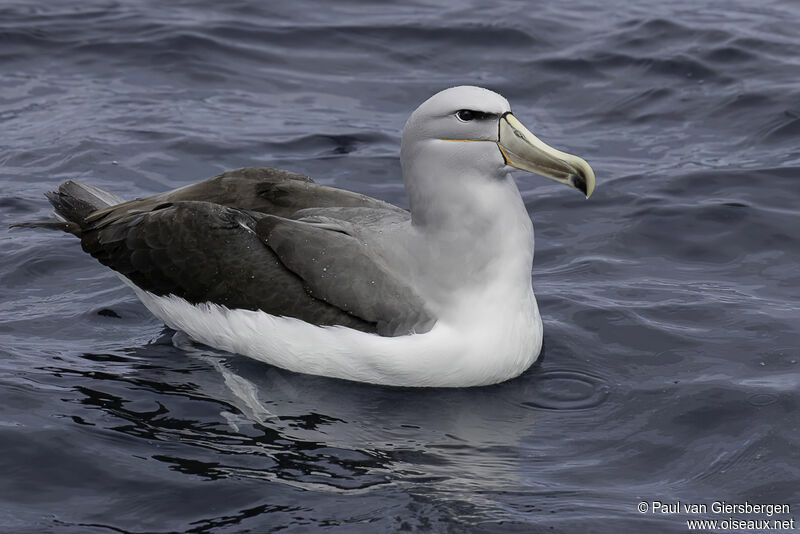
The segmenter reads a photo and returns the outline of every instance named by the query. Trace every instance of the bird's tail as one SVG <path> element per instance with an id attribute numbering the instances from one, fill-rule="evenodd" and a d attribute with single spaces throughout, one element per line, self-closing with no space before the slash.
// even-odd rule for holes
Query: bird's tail
<path id="1" fill-rule="evenodd" d="M 112 193 L 107 192 L 93 186 L 78 183 L 70 180 L 65 182 L 59 186 L 58 190 L 46 193 L 48 199 L 54 208 L 55 219 L 19 223 L 10 225 L 13 227 L 40 228 L 59 230 L 80 236 L 87 217 L 94 212 L 124 202 L 122 198 Z"/>

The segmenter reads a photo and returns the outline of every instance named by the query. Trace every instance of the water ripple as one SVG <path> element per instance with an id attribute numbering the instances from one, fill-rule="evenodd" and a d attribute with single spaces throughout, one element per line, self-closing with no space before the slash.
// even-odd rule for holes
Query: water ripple
<path id="1" fill-rule="evenodd" d="M 564 411 L 581 410 L 594 408 L 605 402 L 610 393 L 610 387 L 604 379 L 580 371 L 562 370 L 553 370 L 537 375 L 535 384 L 530 388 L 533 398 L 521 404 L 525 406 L 539 409 Z"/>

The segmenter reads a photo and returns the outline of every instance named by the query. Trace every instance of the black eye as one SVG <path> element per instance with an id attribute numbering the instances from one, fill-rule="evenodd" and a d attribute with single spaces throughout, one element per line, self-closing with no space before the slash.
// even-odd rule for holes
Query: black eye
<path id="1" fill-rule="evenodd" d="M 460 121 L 465 122 L 473 120 L 475 117 L 475 112 L 468 110 L 460 110 L 456 112 L 456 116 Z"/>

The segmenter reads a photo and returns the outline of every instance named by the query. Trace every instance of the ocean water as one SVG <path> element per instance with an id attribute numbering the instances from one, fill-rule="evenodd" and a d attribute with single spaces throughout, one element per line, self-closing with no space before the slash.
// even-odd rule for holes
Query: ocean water
<path id="1" fill-rule="evenodd" d="M 457 390 L 387 388 L 294 374 L 249 359 L 196 346 L 181 349 L 113 273 L 83 253 L 74 237 L 51 232 L 0 228 L 0 531 L 73 533 L 398 532 L 687 532 L 687 519 L 800 519 L 800 42 L 797 37 L 800 3 L 786 1 L 665 2 L 452 2 L 445 8 L 434 2 L 187 2 L 64 0 L 37 3 L 10 0 L 0 6 L 0 224 L 43 218 L 50 212 L 43 194 L 65 179 L 77 179 L 129 197 L 153 194 L 242 166 L 276 166 L 307 173 L 318 182 L 368 194 L 406 207 L 398 160 L 401 128 L 413 108 L 444 87 L 466 83 L 485 86 L 507 96 L 517 116 L 547 143 L 587 158 L 597 172 L 598 186 L 591 200 L 546 179 L 520 172 L 517 181 L 536 228 L 536 257 L 532 275 L 545 326 L 544 357 L 520 378 L 492 387 Z M 712 512 L 713 501 L 786 504 L 790 513 Z M 707 505 L 707 513 L 653 511 L 654 502 Z"/>

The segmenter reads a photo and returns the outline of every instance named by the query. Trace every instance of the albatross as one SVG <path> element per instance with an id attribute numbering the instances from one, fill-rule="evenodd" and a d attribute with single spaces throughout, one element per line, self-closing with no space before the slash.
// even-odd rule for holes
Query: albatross
<path id="1" fill-rule="evenodd" d="M 94 187 L 69 181 L 47 195 L 57 219 L 20 225 L 62 230 L 79 237 L 83 249 L 119 275 L 151 312 L 171 328 L 211 347 L 247 356 L 291 371 L 386 385 L 452 387 L 489 385 L 517 377 L 538 358 L 542 343 L 542 324 L 531 282 L 534 247 L 533 226 L 510 170 L 516 168 L 541 175 L 577 189 L 588 198 L 595 188 L 595 175 L 585 160 L 549 147 L 521 124 L 503 96 L 483 88 L 462 85 L 439 92 L 420 105 L 410 117 L 402 133 L 401 165 L 410 211 L 367 196 L 314 183 L 304 175 L 273 168 L 243 168 L 165 193 L 129 201 Z"/>

